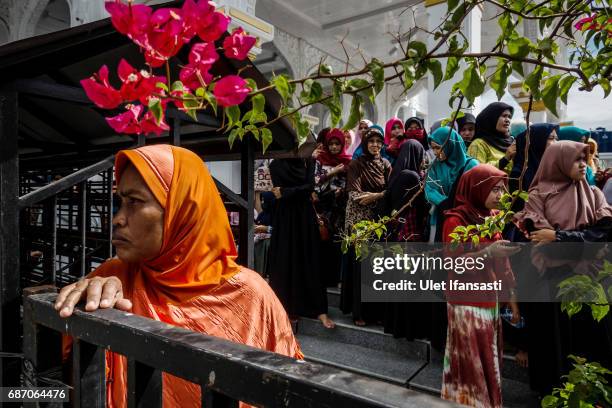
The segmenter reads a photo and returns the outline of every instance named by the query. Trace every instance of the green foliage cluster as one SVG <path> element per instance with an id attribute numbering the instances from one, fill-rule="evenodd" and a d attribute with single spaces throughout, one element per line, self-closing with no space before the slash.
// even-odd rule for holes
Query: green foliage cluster
<path id="1" fill-rule="evenodd" d="M 612 407 L 612 388 L 608 382 L 611 377 L 612 372 L 596 362 L 587 362 L 586 359 L 569 354 L 568 358 L 573 361 L 573 368 L 568 375 L 563 376 L 566 380 L 561 388 L 555 388 L 552 394 L 547 396 L 542 399 L 541 404 L 541 408 L 608 408 Z"/>

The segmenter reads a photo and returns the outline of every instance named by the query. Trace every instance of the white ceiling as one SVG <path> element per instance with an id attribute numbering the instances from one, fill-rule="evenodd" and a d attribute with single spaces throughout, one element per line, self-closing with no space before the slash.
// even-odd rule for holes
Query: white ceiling
<path id="1" fill-rule="evenodd" d="M 382 59 L 388 59 L 393 46 L 391 33 L 406 32 L 415 25 L 411 7 L 422 2 L 417 0 L 291 0 L 257 0 L 256 15 L 294 36 L 303 38 L 311 44 L 344 60 L 344 53 L 339 42 L 346 35 L 346 43 L 352 63 L 362 67 L 362 60 L 357 51 L 357 46 L 367 58 L 376 57 Z"/>

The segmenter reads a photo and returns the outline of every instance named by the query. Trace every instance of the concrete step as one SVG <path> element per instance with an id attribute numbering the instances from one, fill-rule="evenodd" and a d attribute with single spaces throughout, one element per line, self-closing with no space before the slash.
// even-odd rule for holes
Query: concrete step
<path id="1" fill-rule="evenodd" d="M 336 287 L 328 287 L 327 289 L 328 307 L 339 308 L 340 306 L 340 297 L 341 289 Z"/>
<path id="2" fill-rule="evenodd" d="M 395 339 L 392 335 L 384 333 L 383 327 L 374 325 L 359 327 L 354 325 L 350 315 L 345 315 L 339 310 L 339 306 L 332 306 L 332 301 L 339 304 L 340 294 L 340 288 L 328 288 L 329 315 L 337 324 L 338 330 L 327 330 L 317 320 L 309 319 L 300 319 L 297 325 L 302 325 L 301 333 L 326 336 L 332 336 L 342 342 L 346 335 L 351 344 L 378 347 L 377 345 L 385 344 L 393 349 L 398 349 L 412 357 L 416 351 L 419 357 L 424 354 L 431 353 L 431 358 L 441 363 L 443 359 L 443 354 L 430 347 L 428 341 L 423 341 L 409 342 L 405 339 Z M 513 354 L 504 354 L 504 361 L 502 367 L 502 377 L 521 382 L 529 383 L 528 370 L 517 364 Z M 385 336 L 382 339 L 376 336 Z"/>
<path id="3" fill-rule="evenodd" d="M 345 344 L 326 338 L 320 338 L 312 335 L 298 334 L 298 339 L 307 360 L 353 372 L 436 396 L 440 396 L 443 368 L 441 363 L 408 358 L 391 352 L 376 350 L 352 344 Z M 504 407 L 509 408 L 536 408 L 540 406 L 537 394 L 530 390 L 528 384 L 510 379 L 502 378 L 502 387 Z"/>
<path id="4" fill-rule="evenodd" d="M 335 322 L 336 326 L 334 329 L 326 329 L 318 319 L 300 318 L 297 325 L 297 335 L 307 335 L 340 343 L 364 347 L 368 349 L 394 353 L 398 355 L 415 359 L 426 361 L 429 359 L 428 354 L 429 345 L 425 342 L 416 341 L 412 342 L 405 339 L 396 339 L 392 335 L 384 333 L 383 328 L 379 326 L 375 326 L 371 325 L 364 327 L 355 326 L 350 316 L 342 314 L 339 309 L 330 307 L 328 310 L 329 317 Z"/>
<path id="5" fill-rule="evenodd" d="M 297 336 L 307 360 L 329 365 L 392 383 L 435 395 L 440 395 L 442 376 L 443 354 L 430 347 L 427 341 L 399 339 L 385 333 L 382 327 L 373 325 L 362 327 L 355 326 L 350 315 L 345 315 L 337 308 L 329 307 L 329 315 L 337 325 L 334 329 L 327 329 L 316 319 L 301 318 L 297 323 Z M 513 407 L 539 407 L 537 395 L 530 390 L 527 370 L 517 365 L 512 356 L 504 356 L 502 372 L 503 382 L 504 406 Z"/>

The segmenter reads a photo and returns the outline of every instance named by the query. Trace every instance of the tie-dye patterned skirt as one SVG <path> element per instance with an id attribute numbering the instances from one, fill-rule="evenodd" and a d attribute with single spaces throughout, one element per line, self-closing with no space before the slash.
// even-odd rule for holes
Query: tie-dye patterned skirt
<path id="1" fill-rule="evenodd" d="M 447 304 L 448 322 L 447 341 L 444 360 L 443 381 L 441 397 L 462 404 L 473 407 L 492 408 L 502 407 L 501 382 L 501 362 L 503 350 L 500 315 L 498 307 L 488 308 Z"/>

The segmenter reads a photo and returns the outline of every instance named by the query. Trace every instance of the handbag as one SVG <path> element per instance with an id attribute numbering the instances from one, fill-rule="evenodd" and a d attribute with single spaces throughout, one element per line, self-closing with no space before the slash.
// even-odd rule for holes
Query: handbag
<path id="1" fill-rule="evenodd" d="M 319 232 L 320 238 L 323 241 L 328 241 L 330 238 L 329 226 L 329 222 L 328 218 L 318 212 L 313 202 L 313 208 L 317 219 L 317 223 L 319 228 Z"/>

